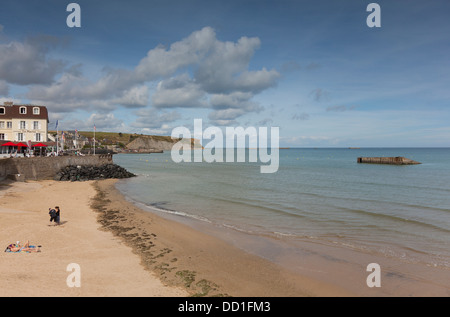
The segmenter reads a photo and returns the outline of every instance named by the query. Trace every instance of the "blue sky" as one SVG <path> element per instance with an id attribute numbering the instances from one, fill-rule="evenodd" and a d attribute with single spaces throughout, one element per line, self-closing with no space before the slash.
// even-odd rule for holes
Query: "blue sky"
<path id="1" fill-rule="evenodd" d="M 355 0 L 277 1 L 252 0 L 226 1 L 209 0 L 119 1 L 115 0 L 75 1 L 81 8 L 81 28 L 69 28 L 66 24 L 68 1 L 13 1 L 3 0 L 0 12 L 0 101 L 12 100 L 16 102 L 46 105 L 50 112 L 50 130 L 57 119 L 62 129 L 92 130 L 94 122 L 98 131 L 107 131 L 170 135 L 173 128 L 183 125 L 193 130 L 193 119 L 202 118 L 205 126 L 280 127 L 280 146 L 315 147 L 450 146 L 450 141 L 450 35 L 450 2 L 445 0 L 415 1 L 411 0 L 377 1 L 381 8 L 381 28 L 369 28 L 366 23 L 368 1 Z"/>

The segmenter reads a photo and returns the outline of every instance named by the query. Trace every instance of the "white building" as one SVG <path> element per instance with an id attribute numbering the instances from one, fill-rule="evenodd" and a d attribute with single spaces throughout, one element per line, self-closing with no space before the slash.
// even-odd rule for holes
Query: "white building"
<path id="1" fill-rule="evenodd" d="M 15 142 L 48 142 L 47 132 L 48 134 L 48 112 L 46 106 L 28 105 L 15 105 L 11 102 L 5 102 L 4 105 L 0 105 L 0 140 L 7 140 Z"/>

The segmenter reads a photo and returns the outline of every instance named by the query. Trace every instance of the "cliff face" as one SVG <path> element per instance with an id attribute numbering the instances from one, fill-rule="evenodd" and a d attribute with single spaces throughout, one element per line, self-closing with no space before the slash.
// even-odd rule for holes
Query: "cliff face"
<path id="1" fill-rule="evenodd" d="M 130 150 L 145 151 L 170 151 L 175 143 L 179 142 L 181 139 L 174 139 L 167 137 L 157 138 L 159 137 L 145 136 L 141 136 L 132 141 L 126 145 L 126 148 Z M 191 139 L 191 148 L 202 148 L 198 140 L 195 139 Z"/>

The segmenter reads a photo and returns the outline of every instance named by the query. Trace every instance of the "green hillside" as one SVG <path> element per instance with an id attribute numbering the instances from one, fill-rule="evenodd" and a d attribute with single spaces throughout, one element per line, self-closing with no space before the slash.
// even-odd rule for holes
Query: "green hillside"
<path id="1" fill-rule="evenodd" d="M 150 138 L 158 141 L 162 141 L 173 142 L 172 138 L 169 136 L 149 135 L 139 134 L 135 134 L 116 132 L 95 132 L 95 136 L 96 140 L 101 143 L 106 145 L 109 144 L 117 144 L 121 143 L 126 145 L 127 144 L 139 137 L 144 138 Z M 83 136 L 89 138 L 93 138 L 94 132 L 92 131 L 78 131 L 78 136 Z M 56 131 L 48 131 L 52 134 L 56 134 Z"/>

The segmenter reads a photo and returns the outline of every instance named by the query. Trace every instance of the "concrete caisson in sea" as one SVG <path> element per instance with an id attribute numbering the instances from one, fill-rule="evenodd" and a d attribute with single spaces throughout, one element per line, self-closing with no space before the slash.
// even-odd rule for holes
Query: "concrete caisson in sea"
<path id="1" fill-rule="evenodd" d="M 420 164 L 422 163 L 403 157 L 358 157 L 357 160 L 358 163 L 362 163 L 381 164 L 402 165 L 409 165 Z"/>

